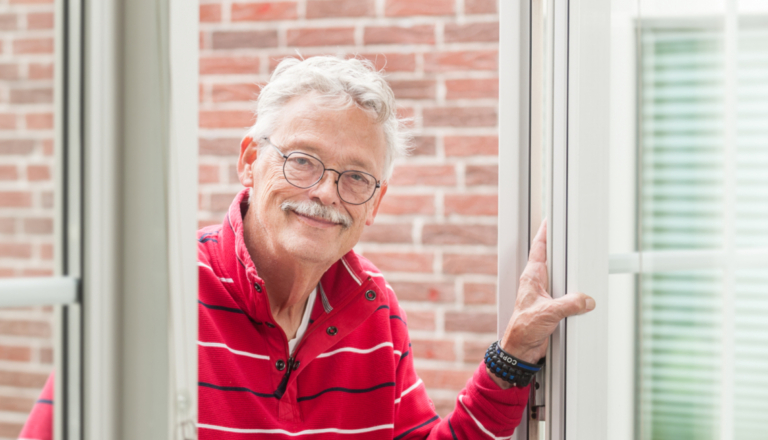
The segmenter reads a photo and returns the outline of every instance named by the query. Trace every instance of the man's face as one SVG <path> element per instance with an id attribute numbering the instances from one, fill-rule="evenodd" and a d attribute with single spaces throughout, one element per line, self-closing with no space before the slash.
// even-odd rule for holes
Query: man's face
<path id="1" fill-rule="evenodd" d="M 253 222 L 245 228 L 253 232 L 249 246 L 265 246 L 258 252 L 279 257 L 288 256 L 303 261 L 330 265 L 351 249 L 358 241 L 365 225 L 372 224 L 381 199 L 386 190 L 386 185 L 376 190 L 374 197 L 363 205 L 352 205 L 341 200 L 336 187 L 337 174 L 327 170 L 318 185 L 305 189 L 295 187 L 286 180 L 283 173 L 284 158 L 273 148 L 268 146 L 257 151 L 257 143 L 247 137 L 242 143 L 238 170 L 242 184 L 254 188 L 247 221 Z M 331 110 L 315 104 L 312 99 L 302 97 L 290 101 L 281 111 L 276 130 L 269 139 L 285 156 L 295 151 L 302 152 L 320 159 L 325 167 L 340 171 L 355 170 L 367 172 L 381 181 L 386 148 L 383 130 L 367 113 L 355 107 L 341 110 Z M 348 225 L 298 213 L 295 209 L 284 207 L 304 202 L 316 203 L 349 219 Z"/>

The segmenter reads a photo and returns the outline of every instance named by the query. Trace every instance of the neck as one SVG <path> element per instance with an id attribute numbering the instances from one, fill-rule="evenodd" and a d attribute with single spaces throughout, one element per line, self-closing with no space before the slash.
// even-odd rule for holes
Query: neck
<path id="1" fill-rule="evenodd" d="M 308 297 L 330 265 L 325 262 L 320 263 L 293 258 L 280 251 L 269 246 L 269 240 L 261 240 L 262 232 L 258 227 L 259 223 L 255 218 L 250 208 L 246 213 L 243 224 L 244 240 L 249 253 L 259 275 L 264 281 L 272 315 L 285 332 L 288 339 L 292 338 L 300 324 Z"/>

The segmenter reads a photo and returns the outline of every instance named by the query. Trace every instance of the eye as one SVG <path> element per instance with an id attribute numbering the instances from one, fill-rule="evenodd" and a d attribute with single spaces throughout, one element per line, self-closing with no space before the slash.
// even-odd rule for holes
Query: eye
<path id="1" fill-rule="evenodd" d="M 369 183 L 369 179 L 367 175 L 363 173 L 359 172 L 348 172 L 347 174 L 349 179 L 353 182 L 357 184 L 367 184 Z"/>
<path id="2" fill-rule="evenodd" d="M 305 166 L 309 164 L 310 162 L 308 159 L 300 156 L 294 159 L 294 162 L 298 165 Z"/>

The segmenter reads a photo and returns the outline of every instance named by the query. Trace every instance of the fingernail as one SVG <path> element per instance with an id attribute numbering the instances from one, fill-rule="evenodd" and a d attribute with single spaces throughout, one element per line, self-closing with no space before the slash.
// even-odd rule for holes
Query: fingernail
<path id="1" fill-rule="evenodd" d="M 587 298 L 586 301 L 586 307 L 587 311 L 591 311 L 595 308 L 596 304 L 594 299 L 592 298 Z"/>

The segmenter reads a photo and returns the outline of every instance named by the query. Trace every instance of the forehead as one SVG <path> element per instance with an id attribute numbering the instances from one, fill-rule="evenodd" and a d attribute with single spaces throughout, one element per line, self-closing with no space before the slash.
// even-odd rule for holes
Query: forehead
<path id="1" fill-rule="evenodd" d="M 307 97 L 293 99 L 284 106 L 277 120 L 276 130 L 273 135 L 273 142 L 287 149 L 299 149 L 312 153 L 327 162 L 326 166 L 339 165 L 360 167 L 374 171 L 377 175 L 383 168 L 386 151 L 386 144 L 382 126 L 367 112 L 355 106 L 338 109 L 322 105 Z"/>

